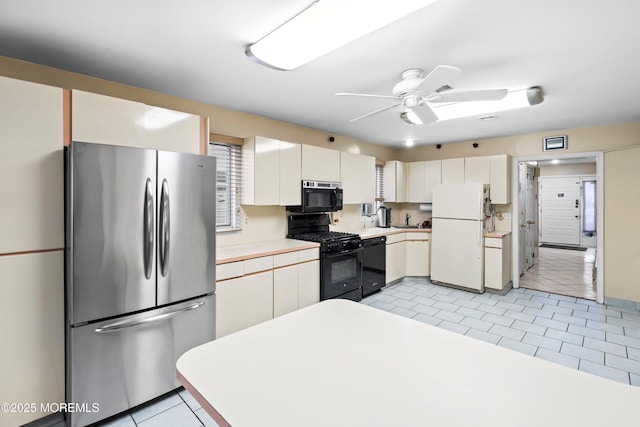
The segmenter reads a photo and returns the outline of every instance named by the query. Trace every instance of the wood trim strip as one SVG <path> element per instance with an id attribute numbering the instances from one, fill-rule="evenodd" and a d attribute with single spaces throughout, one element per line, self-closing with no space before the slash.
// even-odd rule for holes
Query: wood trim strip
<path id="1" fill-rule="evenodd" d="M 200 119 L 200 155 L 208 155 L 208 147 L 209 141 L 208 137 L 209 133 L 209 118 L 201 116 Z"/>
<path id="2" fill-rule="evenodd" d="M 177 370 L 176 374 L 178 380 L 184 387 L 194 398 L 202 407 L 214 420 L 220 427 L 232 427 L 215 408 L 191 385 L 181 373 Z"/>
<path id="3" fill-rule="evenodd" d="M 302 250 L 318 248 L 321 246 L 317 243 L 310 243 L 307 245 L 302 245 L 298 247 L 294 248 L 278 249 L 266 252 L 255 253 L 216 260 L 216 265 L 220 265 L 229 263 L 234 262 L 242 261 L 269 256 L 292 252 L 302 251 Z"/>
<path id="4" fill-rule="evenodd" d="M 376 159 L 375 163 L 377 167 L 378 166 L 384 166 L 386 162 L 382 160 Z"/>
<path id="5" fill-rule="evenodd" d="M 224 135 L 214 133 L 210 133 L 209 136 L 209 140 L 212 141 L 222 142 L 227 144 L 234 145 L 243 145 L 245 139 L 241 138 Z"/>
<path id="6" fill-rule="evenodd" d="M 71 142 L 72 138 L 72 93 L 70 89 L 63 89 L 63 100 L 62 98 L 63 106 L 63 146 L 69 146 Z"/>
<path id="7" fill-rule="evenodd" d="M 64 248 L 55 248 L 53 249 L 37 250 L 31 251 L 27 251 L 8 253 L 2 253 L 1 252 L 0 257 L 8 256 L 25 255 L 33 254 L 46 253 L 53 252 L 64 251 Z"/>

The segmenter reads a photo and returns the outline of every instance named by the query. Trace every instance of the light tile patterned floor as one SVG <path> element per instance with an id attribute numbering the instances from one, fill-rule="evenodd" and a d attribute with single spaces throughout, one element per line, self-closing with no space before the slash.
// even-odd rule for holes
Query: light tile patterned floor
<path id="1" fill-rule="evenodd" d="M 458 333 L 576 369 L 635 386 L 640 386 L 640 311 L 599 304 L 590 300 L 527 289 L 513 289 L 504 296 L 486 293 L 478 294 L 431 284 L 427 279 L 415 279 L 405 278 L 402 282 L 385 288 L 380 292 L 364 299 L 362 303 Z"/>
<path id="2" fill-rule="evenodd" d="M 592 272 L 595 259 L 595 249 L 590 248 L 586 251 L 569 250 L 540 247 L 538 262 L 520 278 L 520 286 L 524 288 L 533 289 L 558 294 L 594 300 L 596 299 L 596 291 L 592 279 Z"/>

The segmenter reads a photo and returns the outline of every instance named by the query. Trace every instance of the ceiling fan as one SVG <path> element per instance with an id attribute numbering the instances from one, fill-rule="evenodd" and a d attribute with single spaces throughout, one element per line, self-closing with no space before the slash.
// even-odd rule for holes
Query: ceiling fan
<path id="1" fill-rule="evenodd" d="M 462 71 L 455 67 L 440 64 L 425 77 L 423 70 L 415 68 L 406 70 L 401 73 L 402 80 L 395 85 L 392 90 L 392 96 L 354 93 L 337 93 L 336 96 L 351 96 L 377 98 L 392 99 L 398 102 L 352 119 L 351 122 L 396 108 L 401 107 L 400 117 L 409 124 L 417 125 L 436 122 L 438 118 L 428 103 L 447 103 L 473 101 L 489 101 L 503 99 L 508 93 L 507 89 L 499 89 L 464 91 L 453 90 L 448 84 L 461 75 Z"/>

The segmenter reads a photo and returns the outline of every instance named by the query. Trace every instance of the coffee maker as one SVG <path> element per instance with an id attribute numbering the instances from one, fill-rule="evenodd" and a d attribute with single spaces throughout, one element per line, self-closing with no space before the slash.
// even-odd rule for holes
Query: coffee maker
<path id="1" fill-rule="evenodd" d="M 378 215 L 378 226 L 384 228 L 389 228 L 391 225 L 391 210 L 392 208 L 385 206 L 380 206 L 377 213 Z"/>

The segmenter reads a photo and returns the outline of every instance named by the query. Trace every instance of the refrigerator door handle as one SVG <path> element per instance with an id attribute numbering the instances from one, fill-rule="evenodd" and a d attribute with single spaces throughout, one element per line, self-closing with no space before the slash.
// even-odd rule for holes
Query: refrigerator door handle
<path id="1" fill-rule="evenodd" d="M 99 334 L 115 332 L 129 328 L 155 322 L 166 320 L 192 310 L 194 310 L 204 305 L 204 301 L 201 301 L 194 303 L 187 306 L 169 310 L 161 313 L 155 316 L 115 322 L 111 324 L 104 325 L 95 329 L 94 332 Z"/>
<path id="2" fill-rule="evenodd" d="M 160 216 L 159 220 L 160 224 L 160 256 L 160 268 L 162 276 L 166 278 L 168 271 L 170 247 L 170 200 L 167 180 L 164 178 L 162 185 L 160 203 Z"/>
<path id="3" fill-rule="evenodd" d="M 144 212 L 143 219 L 143 258 L 145 277 L 150 280 L 152 274 L 153 260 L 154 236 L 155 231 L 154 220 L 154 211 L 155 207 L 152 190 L 152 183 L 150 178 L 147 178 L 145 188 Z"/>

